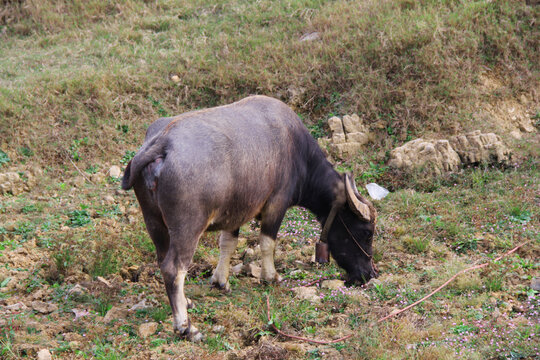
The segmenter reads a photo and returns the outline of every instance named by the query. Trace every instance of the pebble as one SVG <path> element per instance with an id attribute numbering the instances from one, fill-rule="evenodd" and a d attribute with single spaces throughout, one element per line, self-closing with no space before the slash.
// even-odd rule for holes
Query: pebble
<path id="1" fill-rule="evenodd" d="M 38 352 L 37 356 L 37 360 L 51 360 L 52 358 L 50 351 L 47 349 L 42 349 Z"/>
<path id="2" fill-rule="evenodd" d="M 150 322 L 148 323 L 144 323 L 139 326 L 138 333 L 141 338 L 145 338 L 155 333 L 159 325 L 155 322 Z"/>
<path id="3" fill-rule="evenodd" d="M 119 178 L 121 175 L 121 171 L 120 167 L 114 165 L 110 167 L 109 171 L 109 175 L 112 177 Z"/>

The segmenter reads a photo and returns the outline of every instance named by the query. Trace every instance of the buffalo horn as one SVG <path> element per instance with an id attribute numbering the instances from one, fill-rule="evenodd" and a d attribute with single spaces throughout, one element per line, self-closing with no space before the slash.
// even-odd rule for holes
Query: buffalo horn
<path id="1" fill-rule="evenodd" d="M 361 219 L 370 223 L 371 219 L 371 214 L 369 205 L 365 203 L 363 198 L 359 195 L 355 185 L 351 177 L 347 174 L 345 174 L 346 195 L 349 206 L 354 213 Z"/>

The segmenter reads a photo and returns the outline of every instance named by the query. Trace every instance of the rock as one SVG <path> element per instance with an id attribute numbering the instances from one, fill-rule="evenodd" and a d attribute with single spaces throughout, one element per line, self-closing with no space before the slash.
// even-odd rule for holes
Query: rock
<path id="1" fill-rule="evenodd" d="M 247 274 L 255 278 L 260 279 L 261 275 L 261 268 L 257 265 L 253 263 L 251 263 L 244 266 L 244 270 L 245 270 Z"/>
<path id="2" fill-rule="evenodd" d="M 26 310 L 27 308 L 27 306 L 23 303 L 21 302 L 19 302 L 14 304 L 6 306 L 5 307 L 6 310 L 17 311 Z"/>
<path id="3" fill-rule="evenodd" d="M 525 132 L 530 133 L 535 131 L 535 128 L 530 118 L 523 118 L 519 123 L 519 129 Z"/>
<path id="4" fill-rule="evenodd" d="M 505 163 L 509 161 L 510 157 L 510 151 L 502 142 L 500 137 L 493 133 L 488 133 L 482 134 L 478 130 L 473 132 L 451 138 L 450 142 L 455 151 L 458 153 L 462 163 L 466 165 L 468 164 L 487 163 Z"/>
<path id="5" fill-rule="evenodd" d="M 320 298 L 317 294 L 317 289 L 314 287 L 296 287 L 291 289 L 295 294 L 298 298 L 309 301 L 316 304 L 321 303 L 321 299 Z"/>
<path id="6" fill-rule="evenodd" d="M 138 334 L 141 338 L 145 338 L 152 335 L 157 331 L 158 325 L 156 322 L 150 322 L 148 323 L 144 323 L 140 325 L 138 330 Z"/>
<path id="7" fill-rule="evenodd" d="M 247 248 L 244 252 L 244 257 L 250 257 L 254 256 L 255 252 L 254 249 L 251 248 Z"/>
<path id="8" fill-rule="evenodd" d="M 118 306 L 113 306 L 106 314 L 102 320 L 106 323 L 110 322 L 113 320 L 126 318 L 128 314 L 128 310 L 124 308 L 116 307 Z"/>
<path id="9" fill-rule="evenodd" d="M 110 195 L 107 195 L 103 197 L 104 202 L 108 204 L 112 204 L 116 202 L 115 201 L 114 197 Z"/>
<path id="10" fill-rule="evenodd" d="M 344 281 L 340 280 L 326 280 L 321 283 L 321 287 L 333 290 L 336 290 L 344 287 L 345 286 Z"/>
<path id="11" fill-rule="evenodd" d="M 222 325 L 215 325 L 214 327 L 213 325 L 212 331 L 215 333 L 223 333 L 225 331 L 225 327 Z"/>
<path id="12" fill-rule="evenodd" d="M 531 280 L 531 289 L 535 290 L 536 291 L 540 292 L 540 278 L 536 277 Z"/>
<path id="13" fill-rule="evenodd" d="M 0 194 L 10 193 L 15 196 L 20 194 L 25 191 L 29 190 L 24 181 L 21 177 L 18 172 L 7 172 L 5 173 L 0 173 Z"/>
<path id="14" fill-rule="evenodd" d="M 68 291 L 69 296 L 70 295 L 76 295 L 80 296 L 87 292 L 88 290 L 80 285 L 81 284 L 77 284 L 72 288 Z"/>
<path id="15" fill-rule="evenodd" d="M 233 275 L 237 275 L 240 274 L 244 266 L 242 263 L 239 263 L 238 265 L 232 266 L 230 270 Z"/>
<path id="16" fill-rule="evenodd" d="M 11 232 L 16 230 L 17 229 L 17 225 L 14 223 L 8 223 L 4 225 L 4 229 L 7 231 Z"/>
<path id="17" fill-rule="evenodd" d="M 118 178 L 120 177 L 122 173 L 120 167 L 114 165 L 110 167 L 109 171 L 109 175 L 112 177 Z"/>
<path id="18" fill-rule="evenodd" d="M 331 135 L 330 137 L 331 143 L 329 147 L 331 152 L 341 158 L 355 156 L 370 139 L 370 135 L 368 129 L 362 123 L 358 115 L 354 114 L 355 115 L 345 115 L 342 120 L 338 117 L 334 116 L 328 120 L 328 124 Z"/>
<path id="19" fill-rule="evenodd" d="M 43 301 L 33 301 L 31 304 L 33 310 L 43 314 L 48 314 L 57 310 L 58 310 L 58 306 L 56 304 L 41 302 Z"/>
<path id="20" fill-rule="evenodd" d="M 75 321 L 79 319 L 79 318 L 84 317 L 90 314 L 91 313 L 87 310 L 85 309 L 72 309 L 72 311 L 75 315 L 75 318 L 72 320 Z"/>
<path id="21" fill-rule="evenodd" d="M 522 138 L 522 133 L 518 130 L 513 130 L 515 131 L 511 131 L 510 134 L 513 138 L 518 140 Z"/>
<path id="22" fill-rule="evenodd" d="M 129 310 L 130 311 L 134 311 L 142 309 L 145 309 L 149 307 L 146 303 L 146 299 L 143 299 L 143 300 L 132 306 Z"/>
<path id="23" fill-rule="evenodd" d="M 181 80 L 179 76 L 177 75 L 173 75 L 172 77 L 171 75 L 171 80 L 175 83 L 179 83 Z"/>
<path id="24" fill-rule="evenodd" d="M 318 40 L 320 39 L 320 34 L 317 32 L 310 32 L 312 33 L 307 33 L 303 35 L 302 36 L 299 40 L 301 42 L 307 41 L 308 42 Z"/>
<path id="25" fill-rule="evenodd" d="M 107 286 L 108 288 L 112 288 L 112 286 L 109 281 L 104 278 L 100 276 L 97 276 L 97 280 Z"/>
<path id="26" fill-rule="evenodd" d="M 37 354 L 37 360 L 51 360 L 52 358 L 50 351 L 47 349 L 41 349 Z"/>
<path id="27" fill-rule="evenodd" d="M 419 138 L 408 142 L 401 146 L 392 150 L 390 154 L 389 166 L 406 171 L 419 170 L 426 170 L 435 174 L 439 174 L 445 171 L 453 171 L 457 170 L 461 162 L 458 153 L 452 149 L 448 140 L 437 140 L 429 141 Z"/>

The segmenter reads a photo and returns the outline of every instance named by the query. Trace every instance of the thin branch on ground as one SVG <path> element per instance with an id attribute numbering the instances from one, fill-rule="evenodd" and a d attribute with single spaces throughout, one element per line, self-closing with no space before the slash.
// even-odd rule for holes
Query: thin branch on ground
<path id="1" fill-rule="evenodd" d="M 478 265 L 477 265 L 461 270 L 440 286 L 429 294 L 421 299 L 396 312 L 390 314 L 378 320 L 377 323 L 380 323 L 386 320 L 396 316 L 401 313 L 413 307 L 426 300 L 438 292 L 445 287 L 458 276 L 466 272 L 486 267 L 492 263 L 491 261 Z M 498 261 L 516 251 L 523 246 L 531 241 L 527 241 L 522 243 L 511 250 L 496 258 L 492 261 Z"/>

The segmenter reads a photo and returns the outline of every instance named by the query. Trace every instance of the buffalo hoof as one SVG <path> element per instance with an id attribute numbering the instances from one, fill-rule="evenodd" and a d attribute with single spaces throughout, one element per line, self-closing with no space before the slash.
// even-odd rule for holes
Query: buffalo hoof
<path id="1" fill-rule="evenodd" d="M 213 277 L 212 276 L 211 282 L 211 286 L 221 290 L 226 293 L 229 293 L 231 290 L 230 285 L 228 281 L 222 282 L 221 282 Z"/>
<path id="2" fill-rule="evenodd" d="M 284 279 L 277 273 L 276 273 L 272 276 L 261 276 L 261 283 L 268 284 L 275 284 L 279 283 Z"/>
<path id="3" fill-rule="evenodd" d="M 184 329 L 175 329 L 175 331 L 179 336 L 180 337 L 192 342 L 199 342 L 204 340 L 204 335 L 195 327 L 190 325 L 190 326 Z"/>

